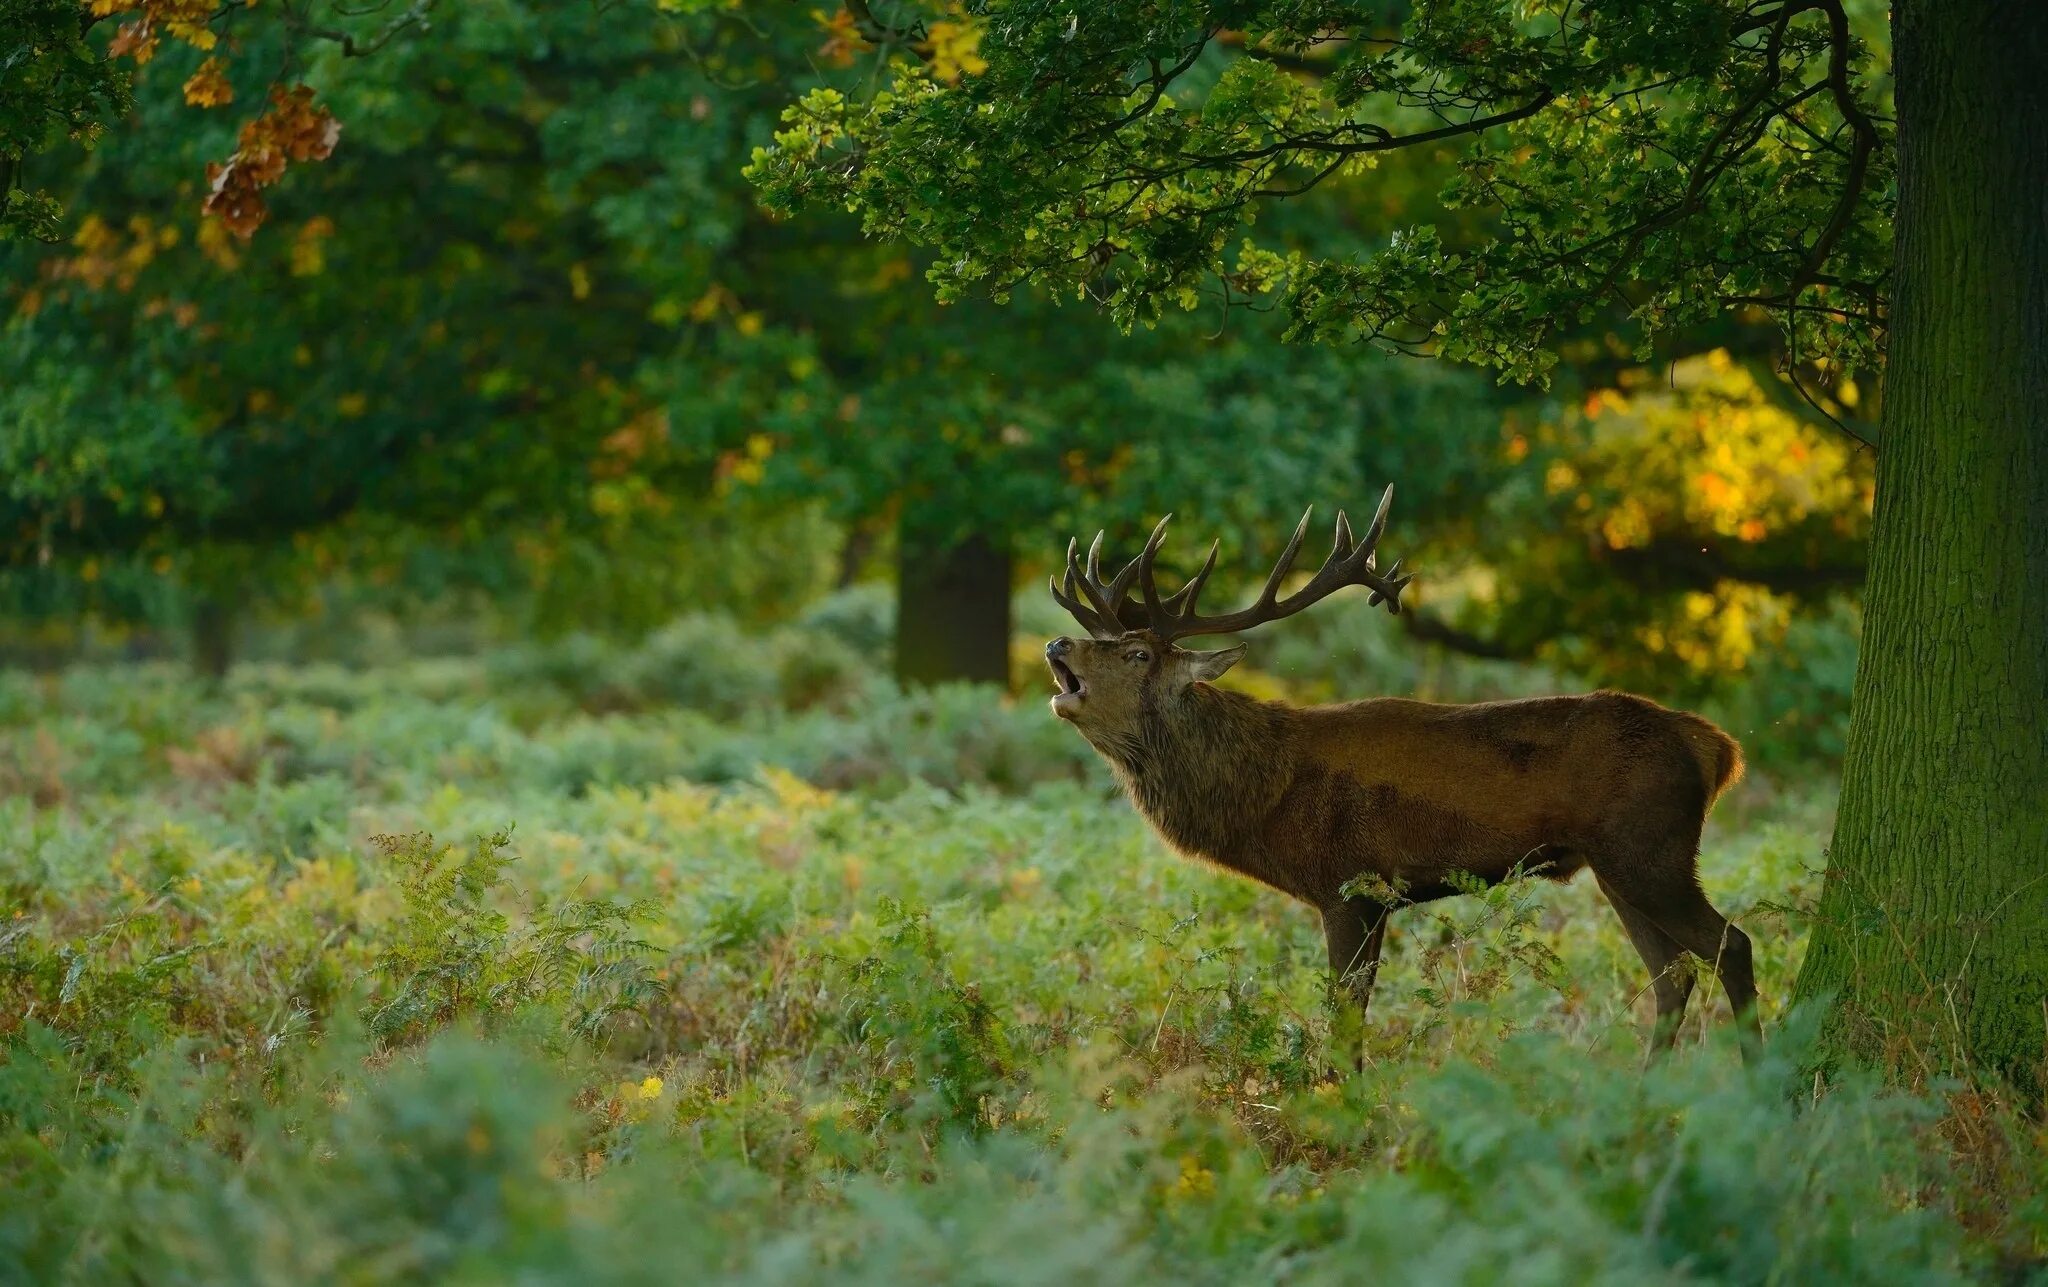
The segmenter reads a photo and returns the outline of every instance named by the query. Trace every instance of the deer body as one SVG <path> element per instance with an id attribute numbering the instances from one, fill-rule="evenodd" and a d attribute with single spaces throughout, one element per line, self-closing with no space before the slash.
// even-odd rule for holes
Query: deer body
<path id="1" fill-rule="evenodd" d="M 1456 873 L 1494 884 L 1519 870 L 1564 880 L 1589 867 L 1653 976 L 1659 1046 L 1670 1043 L 1689 996 L 1692 975 L 1672 967 L 1688 951 L 1715 967 L 1740 1022 L 1756 1033 L 1755 997 L 1748 938 L 1707 903 L 1696 874 L 1698 845 L 1707 809 L 1742 769 L 1737 743 L 1704 719 L 1617 691 L 1453 706 L 1390 698 L 1305 708 L 1256 700 L 1212 685 L 1245 648 L 1200 653 L 1178 647 L 1176 637 L 1243 629 L 1297 611 L 1343 584 L 1365 584 L 1395 611 L 1405 578 L 1375 572 L 1371 551 L 1385 520 L 1386 500 L 1366 537 L 1355 543 L 1341 514 L 1333 556 L 1303 591 L 1279 601 L 1276 590 L 1302 539 L 1305 517 L 1253 608 L 1221 618 L 1198 617 L 1194 603 L 1216 555 L 1174 595 L 1161 597 L 1150 581 L 1163 523 L 1138 559 L 1105 586 L 1093 549 L 1084 575 L 1070 550 L 1066 585 L 1053 591 L 1095 637 L 1053 640 L 1046 653 L 1060 690 L 1051 703 L 1105 758 L 1139 811 L 1172 847 L 1290 894 L 1321 913 L 1332 968 L 1364 1007 L 1383 944 L 1389 901 L 1344 892 L 1359 877 L 1376 877 L 1408 903 L 1457 893 Z M 1128 597 L 1134 578 L 1145 595 L 1142 608 Z"/>
<path id="2" fill-rule="evenodd" d="M 1558 879 L 1570 878 L 1597 852 L 1627 847 L 1629 839 L 1704 810 L 1740 765 L 1734 743 L 1704 721 L 1626 694 L 1608 692 L 1458 706 L 1388 698 L 1296 709 L 1200 684 L 1187 693 L 1177 719 L 1155 710 L 1152 730 L 1130 753 L 1113 740 L 1103 750 L 1134 804 L 1162 836 L 1182 853 L 1231 869 L 1320 908 L 1341 900 L 1340 887 L 1362 875 L 1377 875 L 1415 901 L 1448 888 L 1444 877 L 1454 870 L 1496 883 L 1517 868 Z"/>

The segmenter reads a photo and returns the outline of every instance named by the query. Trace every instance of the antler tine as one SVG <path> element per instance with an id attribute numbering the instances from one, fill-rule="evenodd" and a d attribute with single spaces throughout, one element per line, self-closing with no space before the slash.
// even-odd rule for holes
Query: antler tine
<path id="1" fill-rule="evenodd" d="M 1362 585 L 1372 593 L 1371 603 L 1387 602 L 1390 611 L 1399 613 L 1399 593 L 1410 578 L 1397 575 L 1398 564 L 1384 576 L 1374 569 L 1375 546 L 1386 528 L 1392 493 L 1391 485 L 1383 493 L 1375 513 L 1361 540 L 1355 539 L 1346 512 L 1340 511 L 1333 529 L 1333 551 L 1311 578 L 1293 594 L 1280 598 L 1278 589 L 1291 569 L 1312 517 L 1312 509 L 1303 515 L 1253 603 L 1245 609 L 1213 617 L 1197 614 L 1190 603 L 1167 602 L 1174 614 L 1168 625 L 1173 637 L 1236 632 L 1293 615 L 1347 585 Z"/>
<path id="2" fill-rule="evenodd" d="M 1172 516 L 1170 512 L 1161 518 L 1138 557 L 1133 561 L 1131 568 L 1137 570 L 1137 579 L 1146 607 L 1148 625 L 1155 629 L 1162 625 L 1164 614 L 1157 590 L 1153 569 L 1157 554 L 1162 545 L 1167 526 Z"/>
<path id="3" fill-rule="evenodd" d="M 1113 638 L 1122 631 L 1113 603 L 1106 603 L 1099 589 L 1097 576 L 1085 573 L 1079 568 L 1077 542 L 1071 539 L 1067 557 L 1067 597 L 1056 596 L 1062 603 L 1091 634 L 1099 638 Z M 1099 550 L 1102 538 L 1099 534 L 1090 550 L 1089 559 L 1090 569 L 1099 572 Z M 1071 596 L 1077 581 L 1093 612 L 1085 610 Z"/>
<path id="4" fill-rule="evenodd" d="M 1070 538 L 1065 568 L 1064 593 L 1058 576 L 1050 575 L 1048 579 L 1049 589 L 1056 602 L 1073 615 L 1093 635 L 1097 633 L 1093 615 L 1076 597 L 1075 566 L 1077 555 L 1076 542 Z"/>
<path id="5" fill-rule="evenodd" d="M 1217 616 L 1203 616 L 1197 609 L 1198 598 L 1219 559 L 1220 541 L 1213 542 L 1201 567 L 1172 594 L 1161 596 L 1156 583 L 1156 562 L 1171 515 L 1161 518 L 1140 553 L 1105 586 L 1101 578 L 1101 549 L 1105 536 L 1099 532 L 1089 550 L 1084 572 L 1075 541 L 1069 544 L 1065 585 L 1053 584 L 1054 597 L 1098 637 L 1115 638 L 1127 624 L 1123 614 L 1131 588 L 1140 590 L 1150 628 L 1167 639 L 1237 632 L 1295 614 L 1347 585 L 1359 585 L 1370 591 L 1370 605 L 1386 604 L 1390 612 L 1400 612 L 1399 595 L 1414 576 L 1401 574 L 1399 559 L 1383 574 L 1376 569 L 1376 545 L 1386 528 L 1394 488 L 1388 485 L 1362 538 L 1355 537 L 1346 512 L 1339 509 L 1334 526 L 1332 551 L 1312 577 L 1294 593 L 1281 598 L 1278 591 L 1293 567 L 1313 516 L 1313 506 L 1305 511 L 1265 580 L 1257 599 L 1247 608 Z M 1077 587 L 1087 600 L 1086 607 L 1074 596 Z"/>
<path id="6" fill-rule="evenodd" d="M 1256 604 L 1269 608 L 1275 605 L 1277 591 L 1291 567 L 1305 536 L 1313 511 L 1312 504 L 1304 513 L 1282 553 L 1269 574 Z"/>
<path id="7" fill-rule="evenodd" d="M 1105 597 L 1116 607 L 1121 621 L 1121 612 L 1133 581 L 1143 577 L 1163 540 L 1165 525 L 1171 516 L 1169 515 L 1156 526 L 1139 555 L 1128 561 L 1106 588 Z"/>
<path id="8" fill-rule="evenodd" d="M 1212 541 L 1212 546 L 1201 568 L 1176 591 L 1164 600 L 1163 607 L 1169 614 L 1193 613 L 1201 589 L 1216 565 L 1220 549 L 1220 539 Z"/>
<path id="9" fill-rule="evenodd" d="M 1401 560 L 1397 558 L 1381 579 L 1385 582 L 1385 589 L 1373 588 L 1368 598 L 1368 606 L 1377 606 L 1383 601 L 1389 603 L 1389 611 L 1397 615 L 1400 611 L 1399 592 L 1414 577 L 1398 576 Z"/>
<path id="10" fill-rule="evenodd" d="M 1384 491 L 1380 502 L 1361 544 L 1369 549 L 1375 549 L 1378 541 L 1383 534 L 1387 523 L 1394 486 L 1390 483 Z"/>
<path id="11" fill-rule="evenodd" d="M 1157 594 L 1151 583 L 1152 569 L 1170 520 L 1169 514 L 1157 523 L 1140 554 L 1124 565 L 1105 585 L 1101 560 L 1106 531 L 1098 531 L 1088 550 L 1084 566 L 1076 541 L 1070 539 L 1064 585 L 1052 584 L 1054 598 L 1098 638 L 1116 638 L 1130 624 L 1125 612 L 1134 581 L 1142 584 L 1148 605 L 1157 605 Z"/>

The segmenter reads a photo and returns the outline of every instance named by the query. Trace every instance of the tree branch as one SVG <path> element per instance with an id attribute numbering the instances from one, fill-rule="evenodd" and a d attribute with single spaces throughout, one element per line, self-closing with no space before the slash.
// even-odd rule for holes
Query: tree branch
<path id="1" fill-rule="evenodd" d="M 1466 631 L 1422 610 L 1405 610 L 1396 617 L 1404 626 L 1410 636 L 1420 641 L 1441 646 L 1464 655 L 1493 660 L 1526 661 L 1536 656 L 1534 646 L 1510 645 Z"/>

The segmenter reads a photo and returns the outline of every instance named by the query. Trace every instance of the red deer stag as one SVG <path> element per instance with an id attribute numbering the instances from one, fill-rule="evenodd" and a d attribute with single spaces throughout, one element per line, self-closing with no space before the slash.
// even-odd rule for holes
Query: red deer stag
<path id="1" fill-rule="evenodd" d="M 1657 1015 L 1654 1046 L 1670 1045 L 1693 984 L 1678 958 L 1687 951 L 1714 967 L 1747 1039 L 1758 1033 L 1750 940 L 1707 902 L 1698 879 L 1697 851 L 1705 814 L 1743 767 L 1737 742 L 1706 720 L 1618 691 L 1451 706 L 1390 697 L 1304 708 L 1254 699 L 1210 685 L 1244 655 L 1244 645 L 1204 653 L 1179 646 L 1189 637 L 1239 632 L 1298 613 L 1344 586 L 1360 585 L 1393 613 L 1410 578 L 1374 562 L 1393 492 L 1389 486 L 1361 540 L 1338 513 L 1333 550 L 1319 571 L 1291 595 L 1279 595 L 1310 522 L 1305 513 L 1252 606 L 1220 616 L 1201 616 L 1196 602 L 1217 561 L 1216 545 L 1201 568 L 1172 594 L 1159 593 L 1153 569 L 1168 522 L 1163 518 L 1138 556 L 1105 582 L 1098 535 L 1082 567 L 1070 542 L 1064 578 L 1052 580 L 1052 595 L 1091 635 L 1050 641 L 1045 653 L 1058 689 L 1050 705 L 1102 754 L 1142 815 L 1178 851 L 1241 873 L 1309 904 L 1321 913 L 1330 964 L 1361 1011 L 1369 998 L 1385 934 L 1387 906 L 1341 892 L 1360 876 L 1376 876 L 1415 903 L 1453 894 L 1452 872 L 1498 883 L 1520 868 L 1562 881 L 1589 866 L 1652 976 Z"/>

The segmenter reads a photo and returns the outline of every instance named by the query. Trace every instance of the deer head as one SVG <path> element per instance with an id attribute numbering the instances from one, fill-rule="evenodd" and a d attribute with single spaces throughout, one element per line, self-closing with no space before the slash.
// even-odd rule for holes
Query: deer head
<path id="1" fill-rule="evenodd" d="M 1412 577 L 1400 575 L 1398 560 L 1383 573 L 1376 566 L 1375 548 L 1385 526 L 1393 489 L 1389 485 L 1363 538 L 1354 538 L 1345 513 L 1337 515 L 1332 553 L 1304 586 L 1284 598 L 1279 593 L 1305 538 L 1312 511 L 1305 512 L 1252 605 L 1235 612 L 1205 617 L 1198 608 L 1199 594 L 1216 564 L 1220 542 L 1213 544 L 1202 567 L 1171 594 L 1161 594 L 1155 580 L 1156 561 L 1171 516 L 1162 518 L 1138 556 L 1105 582 L 1100 558 L 1103 535 L 1098 533 L 1082 564 L 1075 542 L 1069 544 L 1064 577 L 1050 579 L 1052 596 L 1088 630 L 1088 639 L 1055 638 L 1045 652 L 1058 690 L 1051 703 L 1054 714 L 1069 721 L 1102 750 L 1114 753 L 1136 744 L 1148 719 L 1169 716 L 1195 684 L 1218 678 L 1245 653 L 1244 644 L 1209 653 L 1182 648 L 1179 639 L 1238 632 L 1296 614 L 1346 585 L 1361 585 L 1371 592 L 1370 602 L 1398 613 L 1400 592 Z"/>

